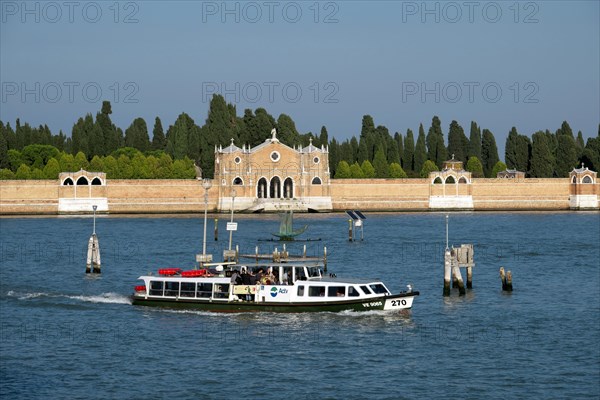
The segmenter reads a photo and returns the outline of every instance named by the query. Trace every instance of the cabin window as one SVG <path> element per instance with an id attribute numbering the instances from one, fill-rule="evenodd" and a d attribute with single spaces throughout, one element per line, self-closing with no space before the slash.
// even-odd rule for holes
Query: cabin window
<path id="1" fill-rule="evenodd" d="M 304 295 L 304 288 L 306 288 L 302 285 L 300 286 L 298 286 L 297 294 L 299 297 L 303 297 Z"/>
<path id="2" fill-rule="evenodd" d="M 325 295 L 325 287 L 323 286 L 311 286 L 310 288 L 309 286 L 309 291 L 308 293 L 309 297 L 324 297 Z"/>
<path id="3" fill-rule="evenodd" d="M 372 294 L 372 293 L 369 288 L 365 285 L 364 285 L 360 286 L 360 287 L 364 293 L 368 295 L 368 294 Z"/>
<path id="4" fill-rule="evenodd" d="M 348 296 L 351 297 L 358 297 L 360 294 L 357 289 L 353 286 L 349 286 L 348 289 Z"/>
<path id="5" fill-rule="evenodd" d="M 302 267 L 296 267 L 295 270 L 295 279 L 298 280 L 306 280 L 306 276 L 304 272 L 304 268 Z"/>
<path id="6" fill-rule="evenodd" d="M 162 296 L 163 294 L 163 281 L 151 281 L 150 284 L 150 295 L 158 296 Z"/>
<path id="7" fill-rule="evenodd" d="M 320 271 L 318 267 L 312 267 L 308 268 L 309 277 L 320 277 Z"/>
<path id="8" fill-rule="evenodd" d="M 328 289 L 328 297 L 345 297 L 346 289 L 344 286 L 330 286 Z"/>
<path id="9" fill-rule="evenodd" d="M 227 299 L 229 296 L 229 290 L 230 284 L 215 284 L 214 287 L 214 295 L 213 297 L 217 299 Z"/>
<path id="10" fill-rule="evenodd" d="M 196 297 L 205 298 L 210 298 L 212 293 L 212 284 L 210 283 L 198 283 L 197 288 Z"/>
<path id="11" fill-rule="evenodd" d="M 182 282 L 181 285 L 181 291 L 180 296 L 183 297 L 194 297 L 195 295 L 195 283 L 193 282 Z"/>
<path id="12" fill-rule="evenodd" d="M 165 296 L 171 296 L 175 297 L 179 295 L 179 282 L 165 282 Z"/>
<path id="13" fill-rule="evenodd" d="M 384 286 L 381 284 L 373 284 L 369 285 L 373 292 L 377 294 L 386 294 L 388 293 Z"/>

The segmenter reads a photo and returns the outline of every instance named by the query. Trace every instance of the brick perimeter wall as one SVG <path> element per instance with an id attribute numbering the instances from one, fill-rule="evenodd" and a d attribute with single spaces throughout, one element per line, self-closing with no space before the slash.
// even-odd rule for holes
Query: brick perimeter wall
<path id="1" fill-rule="evenodd" d="M 77 197 L 107 197 L 110 213 L 149 213 L 204 212 L 204 190 L 197 180 L 109 180 L 107 186 L 77 186 Z M 522 180 L 492 179 L 474 179 L 471 185 L 459 185 L 459 195 L 472 194 L 474 210 L 569 210 L 569 193 L 588 194 L 600 194 L 600 183 L 593 185 L 572 185 L 567 178 L 556 179 L 528 179 Z M 429 195 L 441 195 L 441 185 L 430 185 L 429 179 L 387 179 L 359 180 L 333 180 L 330 189 L 334 211 L 353 209 L 372 211 L 428 211 Z M 26 181 L 8 180 L 0 182 L 0 214 L 56 214 L 58 209 L 58 197 L 75 198 L 75 186 L 59 186 L 55 180 Z M 209 211 L 216 211 L 218 202 L 218 188 L 214 187 L 209 190 Z M 446 195 L 454 195 L 456 191 L 455 185 L 446 185 Z"/>

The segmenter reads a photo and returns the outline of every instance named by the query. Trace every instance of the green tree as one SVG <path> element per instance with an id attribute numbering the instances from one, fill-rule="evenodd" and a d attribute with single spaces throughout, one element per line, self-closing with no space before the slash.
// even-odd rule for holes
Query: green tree
<path id="1" fill-rule="evenodd" d="M 402 166 L 404 164 L 403 159 L 404 153 L 404 149 L 403 136 L 398 132 L 396 132 L 394 136 L 394 140 L 395 140 L 398 151 L 399 160 L 399 164 Z"/>
<path id="2" fill-rule="evenodd" d="M 530 169 L 530 163 L 532 146 L 529 137 L 522 135 L 518 135 L 516 143 L 516 153 L 515 157 L 516 161 L 516 165 L 512 168 L 515 168 L 519 171 L 525 172 L 527 173 Z"/>
<path id="3" fill-rule="evenodd" d="M 4 168 L 2 169 L 0 169 L 0 180 L 13 180 L 15 179 L 15 175 L 10 169 Z"/>
<path id="4" fill-rule="evenodd" d="M 319 141 L 322 145 L 327 146 L 329 142 L 328 138 L 328 134 L 327 130 L 325 126 L 322 126 L 321 129 L 319 139 Z"/>
<path id="5" fill-rule="evenodd" d="M 30 174 L 29 179 L 40 180 L 46 179 L 46 178 L 43 171 L 41 169 L 37 168 L 32 168 Z"/>
<path id="6" fill-rule="evenodd" d="M 134 179 L 148 179 L 153 177 L 154 170 L 153 172 L 147 167 L 146 158 L 143 154 L 139 153 L 131 159 L 132 175 Z"/>
<path id="7" fill-rule="evenodd" d="M 292 146 L 300 142 L 300 135 L 296 128 L 295 124 L 291 117 L 286 114 L 280 114 L 277 120 L 277 136 L 280 141 L 288 146 Z"/>
<path id="8" fill-rule="evenodd" d="M 587 167 L 592 170 L 596 171 L 600 171 L 600 135 L 595 138 L 588 138 L 584 149 L 581 158 L 581 162 Z"/>
<path id="9" fill-rule="evenodd" d="M 414 171 L 421 171 L 426 161 L 427 154 L 425 146 L 426 138 L 421 124 L 419 131 L 419 133 L 417 141 L 414 152 Z"/>
<path id="10" fill-rule="evenodd" d="M 363 161 L 368 160 L 368 155 L 367 142 L 365 138 L 361 137 L 360 139 L 357 156 L 357 161 L 360 163 L 365 162 Z"/>
<path id="11" fill-rule="evenodd" d="M 90 171 L 99 172 L 104 172 L 104 167 L 103 160 L 97 155 L 95 155 L 92 159 L 90 163 L 89 168 Z"/>
<path id="12" fill-rule="evenodd" d="M 474 120 L 471 124 L 469 140 L 469 150 L 468 155 L 469 157 L 474 156 L 481 160 L 481 151 L 482 141 L 480 129 Z"/>
<path id="13" fill-rule="evenodd" d="M 21 164 L 18 168 L 15 175 L 16 179 L 23 180 L 30 179 L 31 174 L 31 170 L 30 167 L 25 164 Z"/>
<path id="14" fill-rule="evenodd" d="M 156 176 L 160 179 L 166 179 L 171 177 L 172 175 L 173 159 L 166 153 L 161 155 L 158 159 L 158 166 Z"/>
<path id="15" fill-rule="evenodd" d="M 165 150 L 167 144 L 162 125 L 161 119 L 157 116 L 155 119 L 155 124 L 154 124 L 152 141 L 151 148 L 154 150 Z"/>
<path id="16" fill-rule="evenodd" d="M 482 159 L 483 169 L 486 177 L 491 177 L 493 167 L 499 160 L 498 152 L 494 136 L 492 132 L 484 128 L 482 138 Z"/>
<path id="17" fill-rule="evenodd" d="M 334 138 L 333 137 L 329 145 L 329 159 L 330 173 L 332 177 L 336 177 L 335 176 L 337 165 L 340 160 L 339 155 L 340 151 L 340 147 L 336 139 Z"/>
<path id="18" fill-rule="evenodd" d="M 350 167 L 350 172 L 351 178 L 356 179 L 361 179 L 365 178 L 364 174 L 358 162 L 354 162 Z"/>
<path id="19" fill-rule="evenodd" d="M 6 169 L 10 167 L 10 164 L 8 158 L 8 133 L 2 122 L 0 120 L 0 169 Z"/>
<path id="20" fill-rule="evenodd" d="M 549 142 L 550 140 L 548 136 L 543 131 L 538 131 L 532 135 L 533 141 L 532 147 L 531 170 L 531 175 L 534 177 L 543 178 L 552 177 L 554 168 L 554 156 L 551 150 Z"/>
<path id="21" fill-rule="evenodd" d="M 28 165 L 35 168 L 43 168 L 49 160 L 51 158 L 55 158 L 59 156 L 59 151 L 54 146 L 48 145 L 32 144 L 24 147 L 21 153 L 23 157 L 23 161 Z"/>
<path id="22" fill-rule="evenodd" d="M 193 120 L 185 113 L 181 113 L 178 117 L 173 126 L 169 127 L 167 134 L 167 153 L 175 159 L 181 159 L 187 154 L 188 144 L 188 138 L 190 129 L 193 124 Z M 204 165 L 201 165 L 202 168 L 204 172 Z"/>
<path id="23" fill-rule="evenodd" d="M 46 179 L 58 179 L 59 173 L 61 172 L 60 168 L 60 164 L 56 158 L 52 157 L 48 161 L 43 170 L 43 173 Z"/>
<path id="24" fill-rule="evenodd" d="M 494 166 L 492 169 L 491 176 L 492 177 L 497 177 L 497 174 L 502 171 L 505 171 L 507 168 L 506 164 L 504 162 L 500 161 L 498 161 Z"/>
<path id="25" fill-rule="evenodd" d="M 432 117 L 432 124 L 430 128 L 426 138 L 427 148 L 427 155 L 428 159 L 434 161 L 439 168 L 441 169 L 443 165 L 447 158 L 447 151 L 444 142 L 444 138 L 441 127 L 441 122 L 437 116 Z"/>
<path id="26" fill-rule="evenodd" d="M 407 174 L 406 173 L 398 163 L 391 163 L 389 167 L 389 174 L 391 178 L 397 178 L 395 179 L 402 178 L 407 178 Z"/>
<path id="27" fill-rule="evenodd" d="M 414 164 L 414 156 L 415 146 L 413 134 L 412 130 L 408 129 L 406 134 L 406 138 L 404 142 L 404 146 L 403 165 L 404 169 L 408 171 L 415 171 Z"/>
<path id="28" fill-rule="evenodd" d="M 132 179 L 134 175 L 134 171 L 131 164 L 131 160 L 125 155 L 123 154 L 118 157 L 117 161 L 117 165 L 116 178 L 121 179 Z"/>
<path id="29" fill-rule="evenodd" d="M 398 145 L 396 140 L 390 136 L 388 136 L 387 139 L 388 144 L 387 147 L 387 152 L 386 156 L 388 164 L 395 163 L 400 163 L 400 156 L 398 148 Z"/>
<path id="30" fill-rule="evenodd" d="M 21 153 L 21 152 L 15 149 L 9 149 L 7 153 L 8 162 L 12 171 L 17 171 L 21 164 L 27 164 L 26 160 Z"/>
<path id="31" fill-rule="evenodd" d="M 469 150 L 469 141 L 464 133 L 463 129 L 457 121 L 453 120 L 450 125 L 449 129 L 448 138 L 448 154 L 453 155 L 455 159 L 460 161 L 467 162 Z"/>
<path id="32" fill-rule="evenodd" d="M 578 155 L 577 146 L 572 134 L 566 133 L 561 129 L 561 133 L 556 135 L 558 143 L 556 150 L 555 167 L 555 172 L 557 177 L 568 177 L 570 171 L 578 164 Z M 567 123 L 563 122 L 563 127 Z"/>
<path id="33" fill-rule="evenodd" d="M 150 149 L 150 144 L 148 132 L 146 123 L 143 118 L 136 118 L 131 124 L 125 131 L 125 146 L 130 147 L 137 149 L 142 152 L 144 152 Z"/>
<path id="34" fill-rule="evenodd" d="M 519 135 L 514 125 L 509 132 L 506 140 L 505 147 L 505 159 L 507 167 L 511 169 L 517 169 L 518 161 L 518 154 Z"/>
<path id="35" fill-rule="evenodd" d="M 389 178 L 389 166 L 382 148 L 380 148 L 375 154 L 374 160 L 373 162 L 373 166 L 375 170 L 375 178 Z"/>
<path id="36" fill-rule="evenodd" d="M 430 160 L 426 160 L 421 170 L 420 171 L 420 177 L 423 178 L 427 178 L 431 172 L 433 172 L 439 170 L 437 166 L 434 162 Z"/>
<path id="37" fill-rule="evenodd" d="M 75 156 L 74 161 L 75 170 L 86 169 L 88 168 L 89 164 L 86 156 L 83 152 L 79 151 Z"/>
<path id="38" fill-rule="evenodd" d="M 111 155 L 110 155 L 103 158 L 104 171 L 107 175 L 107 178 L 112 179 L 117 179 L 119 178 L 118 163 L 116 159 Z"/>
<path id="39" fill-rule="evenodd" d="M 468 161 L 466 165 L 466 170 L 470 172 L 471 172 L 473 178 L 480 178 L 484 176 L 483 172 L 483 168 L 482 164 L 479 159 L 475 156 L 471 156 Z"/>
<path id="40" fill-rule="evenodd" d="M 375 177 L 375 170 L 373 166 L 369 160 L 365 160 L 361 165 L 361 168 L 365 177 L 366 178 L 370 179 Z"/>
<path id="41" fill-rule="evenodd" d="M 351 178 L 351 172 L 349 164 L 344 160 L 342 160 L 337 164 L 335 179 L 346 179 Z"/>
<path id="42" fill-rule="evenodd" d="M 96 116 L 96 122 L 102 131 L 103 136 L 104 148 L 103 153 L 95 153 L 99 155 L 106 155 L 115 151 L 122 146 L 123 142 L 122 132 L 113 124 L 110 118 L 110 114 L 112 114 L 112 109 L 109 101 L 103 101 L 101 111 Z"/>
<path id="43" fill-rule="evenodd" d="M 75 163 L 74 156 L 71 154 L 66 153 L 62 153 L 59 160 L 60 166 L 62 172 L 74 172 L 78 170 Z"/>

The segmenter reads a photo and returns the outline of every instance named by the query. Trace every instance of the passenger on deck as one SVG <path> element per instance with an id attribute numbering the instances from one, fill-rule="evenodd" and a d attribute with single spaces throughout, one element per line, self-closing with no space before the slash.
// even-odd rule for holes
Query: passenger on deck
<path id="1" fill-rule="evenodd" d="M 264 270 L 261 267 L 258 271 L 258 273 L 256 275 L 256 282 L 261 283 L 263 283 Z"/>
<path id="2" fill-rule="evenodd" d="M 250 275 L 245 267 L 243 267 L 241 276 L 242 278 L 242 284 L 245 285 L 250 285 Z"/>
<path id="3" fill-rule="evenodd" d="M 231 279 L 230 281 L 232 285 L 240 284 L 242 283 L 242 279 L 238 271 L 233 271 L 232 276 L 231 274 Z"/>

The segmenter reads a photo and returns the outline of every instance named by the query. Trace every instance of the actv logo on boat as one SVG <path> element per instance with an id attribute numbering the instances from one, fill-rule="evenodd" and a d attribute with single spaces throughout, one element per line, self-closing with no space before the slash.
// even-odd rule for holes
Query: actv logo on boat
<path id="1" fill-rule="evenodd" d="M 288 290 L 284 288 L 277 289 L 277 287 L 273 287 L 270 292 L 270 293 L 272 297 L 276 297 L 278 293 L 283 294 L 289 293 L 288 292 Z"/>

